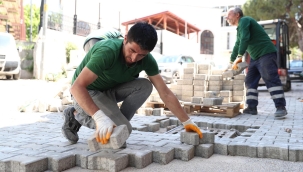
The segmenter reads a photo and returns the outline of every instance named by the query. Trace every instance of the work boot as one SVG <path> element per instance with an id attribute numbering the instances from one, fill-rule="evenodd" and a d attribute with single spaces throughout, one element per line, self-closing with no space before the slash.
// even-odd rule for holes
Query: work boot
<path id="1" fill-rule="evenodd" d="M 62 128 L 62 133 L 67 140 L 73 144 L 77 143 L 77 142 L 79 139 L 77 132 L 78 132 L 81 126 L 81 124 L 75 119 L 74 115 L 74 111 L 75 111 L 74 107 L 67 107 L 69 108 L 65 109 L 63 113 L 64 121 Z"/>
<path id="2" fill-rule="evenodd" d="M 258 114 L 257 109 L 256 107 L 248 107 L 244 109 L 243 112 L 245 114 L 257 115 Z"/>
<path id="3" fill-rule="evenodd" d="M 287 115 L 287 111 L 285 107 L 281 106 L 279 107 L 277 107 L 277 109 L 275 113 L 274 114 L 276 118 L 280 118 L 286 116 Z"/>

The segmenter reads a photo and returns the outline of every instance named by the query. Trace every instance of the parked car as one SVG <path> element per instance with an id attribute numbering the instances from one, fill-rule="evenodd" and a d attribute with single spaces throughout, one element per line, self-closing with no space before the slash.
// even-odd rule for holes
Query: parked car
<path id="1" fill-rule="evenodd" d="M 5 76 L 6 76 L 6 79 L 11 79 L 13 76 L 13 79 L 18 80 L 20 77 L 21 70 L 20 63 L 20 58 L 19 54 L 14 37 L 11 34 L 3 32 L 0 32 L 0 75 Z"/>
<path id="2" fill-rule="evenodd" d="M 288 72 L 291 80 L 303 80 L 303 60 L 292 60 L 291 62 L 290 60 Z"/>
<path id="3" fill-rule="evenodd" d="M 156 59 L 159 67 L 159 70 L 160 74 L 166 83 L 172 83 L 176 81 L 176 79 L 180 79 L 180 75 L 182 74 L 183 70 L 187 63 L 191 63 L 195 62 L 194 58 L 190 56 L 182 55 L 167 55 L 169 56 L 164 56 L 160 58 Z"/>
<path id="4" fill-rule="evenodd" d="M 151 52 L 152 55 L 157 62 L 157 59 L 161 58 L 163 55 L 159 53 Z M 139 77 L 144 78 L 148 78 L 148 77 L 145 71 L 141 71 L 139 75 Z"/>

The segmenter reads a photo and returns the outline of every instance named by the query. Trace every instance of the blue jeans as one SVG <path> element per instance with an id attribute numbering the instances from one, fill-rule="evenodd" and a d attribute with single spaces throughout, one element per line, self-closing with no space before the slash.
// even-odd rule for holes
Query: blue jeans
<path id="1" fill-rule="evenodd" d="M 147 99 L 150 95 L 152 91 L 153 87 L 150 81 L 144 78 L 138 78 L 134 80 L 126 83 L 124 83 L 119 85 L 111 89 L 102 92 L 97 90 L 88 90 L 89 94 L 92 98 L 95 104 L 117 125 L 121 125 L 123 124 L 127 125 L 130 134 L 133 128 L 129 122 L 137 111 Z M 88 115 L 79 105 L 74 98 L 74 107 L 78 113 L 75 116 L 76 120 L 82 125 L 92 129 L 96 129 L 95 123 L 91 116 Z M 118 107 L 117 102 L 123 102 L 120 108 Z"/>
<path id="2" fill-rule="evenodd" d="M 258 103 L 258 92 L 257 90 L 259 81 L 261 77 L 264 81 L 267 88 L 274 102 L 276 107 L 282 106 L 285 107 L 286 105 L 286 100 L 285 102 L 283 87 L 280 79 L 278 73 L 277 58 L 276 53 L 271 53 L 264 55 L 257 59 L 258 60 L 252 60 L 252 58 L 248 67 L 248 72 L 246 76 L 245 83 L 245 85 L 247 89 L 246 98 L 247 98 L 246 102 L 249 108 L 250 107 L 257 107 Z"/>

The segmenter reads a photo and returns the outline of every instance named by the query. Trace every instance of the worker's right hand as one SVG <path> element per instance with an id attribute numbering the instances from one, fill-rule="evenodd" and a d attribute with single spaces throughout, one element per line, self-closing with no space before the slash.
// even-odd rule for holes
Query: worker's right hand
<path id="1" fill-rule="evenodd" d="M 238 68 L 237 64 L 242 62 L 242 56 L 238 56 L 233 63 L 232 68 L 233 70 L 237 70 Z"/>
<path id="2" fill-rule="evenodd" d="M 94 119 L 96 126 L 96 130 L 95 135 L 97 142 L 102 142 L 100 143 L 104 144 L 108 143 L 108 139 L 109 140 L 113 130 L 113 128 L 117 125 L 108 117 L 100 110 L 99 110 L 91 117 Z"/>
<path id="3" fill-rule="evenodd" d="M 203 135 L 199 127 L 193 122 L 191 121 L 193 120 L 189 119 L 188 120 L 182 123 L 186 131 L 186 132 L 190 132 L 192 131 L 196 132 L 199 136 L 200 140 L 203 136 Z"/>

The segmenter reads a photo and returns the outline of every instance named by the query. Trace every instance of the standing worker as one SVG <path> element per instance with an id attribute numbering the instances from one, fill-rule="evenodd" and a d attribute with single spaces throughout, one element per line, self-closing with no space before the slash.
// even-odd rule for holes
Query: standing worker
<path id="1" fill-rule="evenodd" d="M 243 113 L 254 115 L 258 114 L 257 110 L 258 100 L 258 84 L 261 77 L 264 81 L 269 92 L 274 102 L 276 109 L 274 116 L 278 118 L 284 117 L 287 113 L 286 107 L 286 102 L 284 97 L 284 93 L 281 81 L 279 77 L 278 72 L 276 48 L 267 34 L 261 26 L 252 18 L 248 16 L 243 16 L 243 11 L 239 8 L 232 8 L 228 10 L 226 19 L 230 25 L 237 26 L 237 39 L 231 55 L 230 60 L 232 64 L 232 69 L 234 70 L 238 69 L 237 64 L 242 62 L 242 57 L 246 50 L 250 55 L 250 63 L 248 67 L 248 72 L 245 81 L 245 85 L 247 89 L 246 98 L 247 98 L 246 103 L 249 106 L 243 110 Z"/>
<path id="2" fill-rule="evenodd" d="M 92 46 L 81 63 L 76 70 L 72 80 L 72 85 L 70 91 L 74 100 L 74 106 L 66 109 L 63 114 L 64 118 L 64 122 L 62 128 L 63 135 L 72 143 L 77 143 L 79 138 L 77 133 L 82 125 L 92 129 L 96 129 L 95 135 L 97 141 L 106 144 L 109 140 L 114 127 L 125 124 L 128 128 L 129 134 L 133 130 L 130 121 L 135 113 L 142 105 L 150 95 L 154 86 L 157 90 L 161 98 L 166 105 L 178 118 L 182 123 L 187 131 L 197 132 L 202 139 L 202 132 L 183 110 L 178 100 L 164 82 L 159 73 L 158 65 L 153 57 L 150 53 L 154 48 L 157 42 L 157 33 L 153 26 L 147 23 L 139 22 L 132 26 L 123 39 L 118 39 L 112 38 L 99 41 Z M 149 77 L 149 80 L 145 78 L 138 78 L 139 73 L 144 69 Z M 118 102 L 123 102 L 120 109 L 117 104 Z"/>

